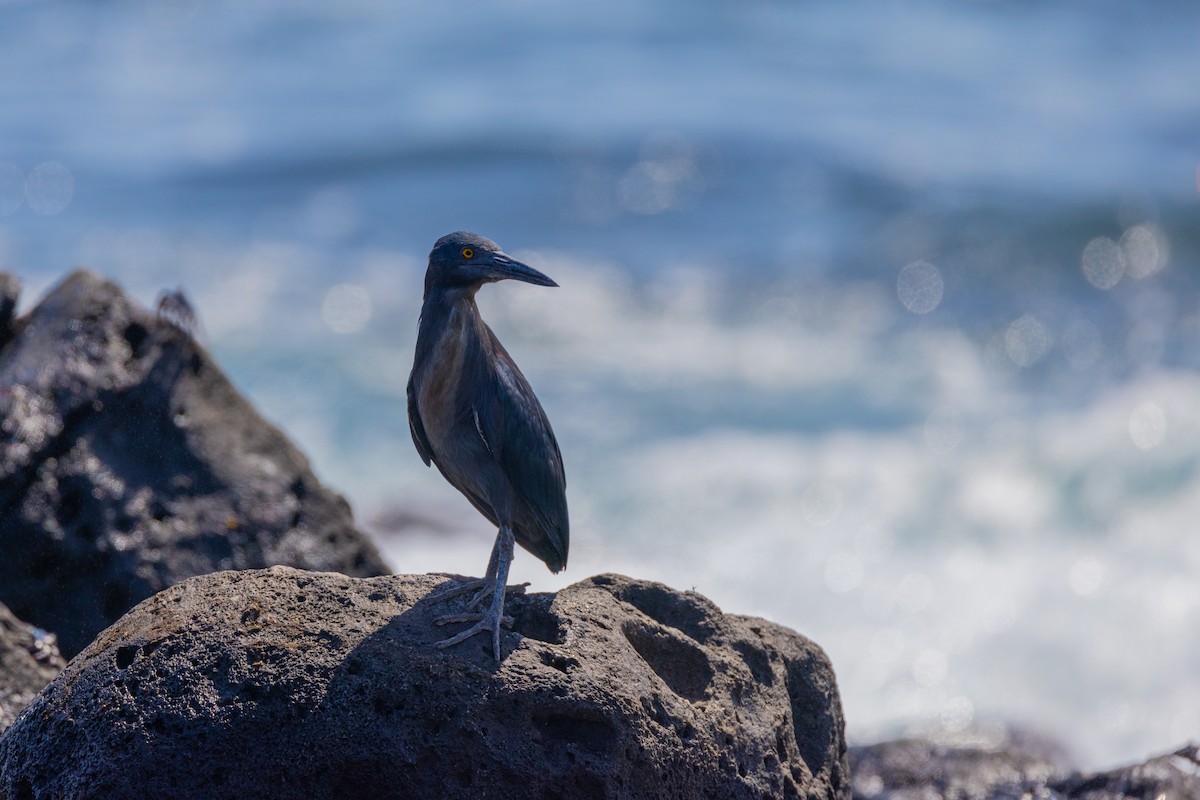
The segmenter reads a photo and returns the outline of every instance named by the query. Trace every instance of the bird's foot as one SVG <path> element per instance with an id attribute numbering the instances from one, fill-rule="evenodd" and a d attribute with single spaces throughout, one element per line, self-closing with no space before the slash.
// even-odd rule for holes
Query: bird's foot
<path id="1" fill-rule="evenodd" d="M 439 626 L 464 622 L 474 622 L 475 624 L 463 631 L 449 638 L 436 643 L 436 648 L 443 649 L 461 643 L 479 633 L 491 633 L 497 661 L 499 661 L 499 632 L 501 627 L 511 628 L 513 623 L 512 617 L 507 615 L 494 616 L 488 613 L 468 613 L 464 614 L 449 615 L 438 618 L 434 623 Z"/>
<path id="2" fill-rule="evenodd" d="M 444 590 L 429 598 L 431 602 L 438 602 L 453 598 L 470 592 L 482 589 L 487 585 L 488 581 L 485 579 L 475 579 L 465 581 L 454 587 Z"/>
<path id="3" fill-rule="evenodd" d="M 468 622 L 478 622 L 489 618 L 487 614 L 478 613 L 468 613 L 448 615 L 437 618 L 433 623 L 440 627 L 449 624 Z M 513 622 L 513 618 L 507 614 L 500 617 L 500 625 L 505 628 L 511 629 Z M 450 646 L 448 645 L 438 644 L 441 646 Z"/>
<path id="4" fill-rule="evenodd" d="M 491 632 L 493 654 L 498 665 L 501 661 L 500 632 L 502 625 L 512 625 L 511 617 L 504 616 L 504 602 L 508 590 L 507 581 L 514 543 L 513 531 L 506 525 L 500 525 L 491 559 L 484 579 L 465 583 L 439 595 L 439 599 L 477 589 L 477 595 L 468 602 L 468 614 L 449 615 L 435 620 L 438 625 L 470 621 L 475 622 L 472 626 L 450 638 L 437 643 L 437 648 L 446 648 L 462 642 L 478 633 Z M 490 601 L 485 612 L 480 613 L 474 611 L 490 597 Z M 514 587 L 522 594 L 527 583 Z"/>
<path id="5" fill-rule="evenodd" d="M 501 627 L 511 630 L 513 618 L 502 613 L 504 597 L 510 593 L 523 595 L 530 584 L 526 582 L 504 587 L 504 591 L 497 591 L 494 582 L 485 578 L 466 581 L 431 598 L 432 601 L 441 601 L 475 591 L 475 595 L 466 605 L 466 612 L 441 616 L 434 620 L 434 625 L 441 626 L 458 623 L 473 622 L 472 626 L 451 637 L 436 643 L 436 647 L 443 649 L 463 642 L 479 633 L 491 633 L 497 660 L 499 662 L 499 635 Z M 476 611 L 479 607 L 491 599 L 491 607 L 485 612 Z"/>
<path id="6" fill-rule="evenodd" d="M 487 586 L 485 583 L 467 605 L 468 609 L 472 610 L 476 609 L 492 596 L 494 593 L 493 587 Z M 510 594 L 524 595 L 526 588 L 531 584 L 528 582 L 524 582 L 520 584 L 510 585 L 504 588 L 505 595 Z"/>
<path id="7" fill-rule="evenodd" d="M 494 587 L 491 581 L 485 578 L 465 581 L 457 586 L 445 590 L 429 598 L 431 602 L 439 602 L 472 592 L 476 592 L 475 596 L 468 602 L 466 608 L 473 611 L 494 595 Z M 505 594 L 524 594 L 529 582 L 505 586 Z"/>

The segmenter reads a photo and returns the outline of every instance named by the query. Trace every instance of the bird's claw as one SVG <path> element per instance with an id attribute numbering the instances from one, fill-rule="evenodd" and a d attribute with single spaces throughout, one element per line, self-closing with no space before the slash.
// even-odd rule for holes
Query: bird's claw
<path id="1" fill-rule="evenodd" d="M 491 588 L 483 586 L 474 597 L 467 603 L 467 608 L 473 610 L 477 608 L 492 596 L 493 592 Z M 528 581 L 522 583 L 505 587 L 505 595 L 512 594 L 524 595 L 526 587 L 530 585 Z"/>
<path id="2" fill-rule="evenodd" d="M 442 591 L 437 594 L 430 597 L 431 602 L 438 602 L 462 595 L 474 590 L 484 588 L 487 582 L 485 579 L 475 579 L 462 582 L 454 587 Z M 472 599 L 472 603 L 476 602 Z"/>
<path id="3" fill-rule="evenodd" d="M 437 618 L 433 623 L 439 627 L 449 624 L 468 622 L 478 622 L 484 620 L 489 619 L 489 615 L 482 613 L 463 613 L 465 614 L 448 615 Z M 500 626 L 511 629 L 513 623 L 513 619 L 510 615 L 505 615 L 500 618 Z"/>
<path id="4" fill-rule="evenodd" d="M 512 618 L 503 614 L 506 593 L 512 588 L 523 594 L 527 583 L 508 588 L 507 581 L 514 543 L 513 531 L 506 525 L 501 525 L 485 577 L 479 581 L 469 581 L 440 594 L 436 599 L 442 599 L 478 588 L 478 593 L 466 604 L 468 612 L 440 617 L 435 622 L 438 626 L 458 622 L 475 622 L 471 627 L 435 645 L 440 649 L 458 644 L 481 632 L 491 633 L 492 651 L 498 665 L 501 661 L 500 631 L 502 626 L 511 627 Z M 488 596 L 492 600 L 484 613 L 475 610 Z"/>
<path id="5" fill-rule="evenodd" d="M 471 579 L 451 588 L 444 590 L 428 598 L 432 602 L 441 602 L 477 590 L 476 594 L 468 603 L 466 607 L 472 610 L 476 609 L 494 594 L 494 589 L 487 579 Z M 505 593 L 524 595 L 529 582 L 505 586 Z"/>
<path id="6" fill-rule="evenodd" d="M 489 614 L 462 614 L 439 618 L 434 624 L 441 625 L 456 622 L 475 621 L 475 624 L 463 631 L 447 639 L 437 642 L 435 646 L 441 650 L 458 644 L 480 633 L 487 633 L 491 635 L 494 657 L 499 664 L 501 658 L 500 641 L 500 627 L 511 627 L 513 618 L 506 616 L 495 617 Z"/>

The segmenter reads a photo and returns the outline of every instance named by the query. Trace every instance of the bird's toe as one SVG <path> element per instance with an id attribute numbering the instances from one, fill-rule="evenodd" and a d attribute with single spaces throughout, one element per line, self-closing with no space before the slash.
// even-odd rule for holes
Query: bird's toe
<path id="1" fill-rule="evenodd" d="M 484 579 L 472 579 L 460 583 L 456 586 L 449 588 L 429 597 L 431 602 L 439 602 L 474 591 L 486 588 L 487 581 Z M 475 603 L 475 598 L 470 602 Z"/>
<path id="2" fill-rule="evenodd" d="M 441 616 L 434 620 L 434 624 L 440 627 L 449 624 L 468 622 L 476 622 L 481 624 L 492 619 L 491 614 L 477 613 L 466 613 Z M 513 624 L 513 618 L 509 615 L 502 615 L 499 620 L 500 626 L 511 629 Z"/>

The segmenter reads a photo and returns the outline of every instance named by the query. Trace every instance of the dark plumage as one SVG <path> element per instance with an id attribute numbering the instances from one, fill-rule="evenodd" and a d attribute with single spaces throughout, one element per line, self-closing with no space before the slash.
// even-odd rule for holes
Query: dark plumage
<path id="1" fill-rule="evenodd" d="M 476 625 L 440 644 L 447 647 L 483 630 L 492 631 L 496 659 L 500 658 L 499 641 L 505 585 L 514 541 L 544 561 L 554 573 L 566 567 L 569 542 L 569 525 L 561 454 L 546 414 L 522 373 L 478 312 L 474 295 L 483 284 L 511 278 L 543 286 L 558 285 L 542 273 L 505 255 L 496 244 L 477 234 L 458 232 L 440 238 L 430 253 L 414 363 L 407 390 L 409 419 L 414 443 L 425 464 L 435 464 L 444 477 L 499 529 L 488 570 L 480 586 L 472 608 L 492 597 L 488 612 L 442 618 L 445 622 L 476 621 Z"/>

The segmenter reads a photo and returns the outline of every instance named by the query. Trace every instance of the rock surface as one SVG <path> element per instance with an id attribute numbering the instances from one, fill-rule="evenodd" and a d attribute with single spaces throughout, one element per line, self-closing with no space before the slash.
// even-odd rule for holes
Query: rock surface
<path id="1" fill-rule="evenodd" d="M 1037 746 L 1006 736 L 990 742 L 951 744 L 930 742 L 922 739 L 905 739 L 851 748 L 850 755 L 855 800 L 949 800 L 953 798 L 1020 798 L 1027 788 L 1041 786 L 1070 774 L 1070 768 L 1061 754 L 1048 747 Z"/>
<path id="2" fill-rule="evenodd" d="M 0 603 L 0 733 L 11 726 L 17 715 L 66 666 L 58 650 L 53 635 L 22 622 L 14 616 L 8 608 Z"/>
<path id="3" fill-rule="evenodd" d="M 242 569 L 284 564 L 365 576 L 389 572 L 370 541 L 355 528 L 347 502 L 318 483 L 305 458 L 278 429 L 262 419 L 186 332 L 137 307 L 116 285 L 83 270 L 72 274 L 27 315 L 13 319 L 17 282 L 0 272 L 0 553 L 0 597 L 19 617 L 57 634 L 64 654 L 72 655 L 139 601 L 187 577 L 223 569 Z"/>
<path id="4" fill-rule="evenodd" d="M 1101 773 L 1087 775 L 1075 774 L 1054 784 L 1052 788 L 1071 800 L 1195 800 L 1200 797 L 1200 746 L 1190 744 L 1173 753 L 1151 759 L 1141 764 L 1132 765 Z"/>
<path id="5" fill-rule="evenodd" d="M 1084 774 L 1070 768 L 1061 754 L 1052 747 L 1019 739 L 1008 739 L 984 746 L 976 744 L 951 745 L 908 739 L 850 748 L 854 800 L 1195 800 L 1200 797 L 1200 754 L 1194 745 L 1144 763 L 1101 773 Z"/>
<path id="6" fill-rule="evenodd" d="M 504 633 L 499 667 L 484 636 L 443 651 L 433 645 L 455 630 L 433 627 L 434 617 L 464 608 L 466 596 L 434 602 L 429 594 L 455 584 L 447 576 L 394 576 L 364 579 L 278 567 L 267 570 L 217 573 L 189 580 L 148 599 L 99 636 L 37 699 L 0 741 L 0 795 L 18 800 L 53 797 L 292 798 L 721 798 L 850 798 L 842 717 L 835 679 L 825 653 L 801 635 L 763 620 L 724 614 L 701 596 L 615 575 L 596 576 L 552 594 L 509 595 L 514 630 Z"/>

